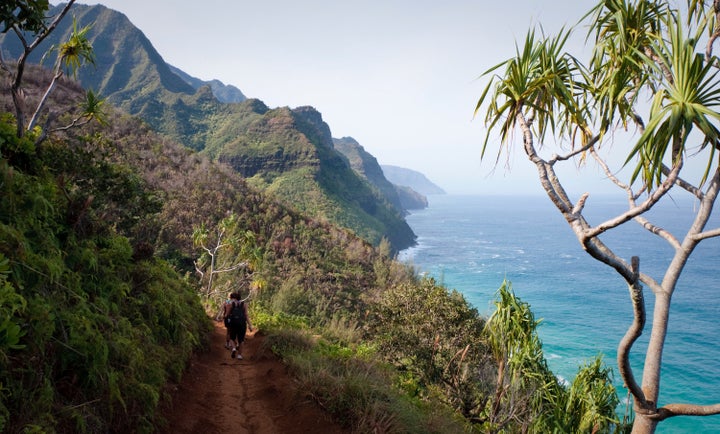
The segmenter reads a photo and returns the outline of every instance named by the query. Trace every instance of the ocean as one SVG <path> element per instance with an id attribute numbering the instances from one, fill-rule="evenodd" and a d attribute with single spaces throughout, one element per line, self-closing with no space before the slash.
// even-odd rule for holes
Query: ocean
<path id="1" fill-rule="evenodd" d="M 626 284 L 613 269 L 593 259 L 583 250 L 566 222 L 546 197 L 443 195 L 428 196 L 429 208 L 412 212 L 406 219 L 418 238 L 416 246 L 399 253 L 398 258 L 413 265 L 419 273 L 426 273 L 448 288 L 458 290 L 485 317 L 491 313 L 496 292 L 505 278 L 511 283 L 516 296 L 529 303 L 537 319 L 543 319 L 538 330 L 548 364 L 555 374 L 568 381 L 572 380 L 579 366 L 594 359 L 597 354 L 603 354 L 606 365 L 613 369 L 620 399 L 626 403 L 627 393 L 617 373 L 616 347 L 632 320 L 632 311 Z M 708 404 L 720 402 L 720 286 L 718 266 L 720 262 L 720 238 L 704 240 L 693 253 L 674 294 L 667 338 L 663 358 L 660 404 L 677 402 Z M 673 252 L 665 242 L 632 221 L 601 239 L 627 261 L 634 255 L 640 256 L 640 270 L 660 280 Z M 649 214 L 652 221 L 682 237 L 687 230 L 697 203 L 690 198 L 673 198 L 674 202 L 667 204 Z M 707 417 L 677 417 L 661 422 L 657 433 L 720 433 L 720 415 Z M 627 205 L 623 198 L 597 197 L 591 196 L 586 207 L 586 217 L 592 225 L 603 221 Z M 631 359 L 636 377 L 640 382 L 642 362 L 651 325 L 654 298 L 649 288 L 644 288 L 648 319 L 645 332 L 633 348 Z M 720 219 L 715 211 L 709 227 L 720 227 Z"/>

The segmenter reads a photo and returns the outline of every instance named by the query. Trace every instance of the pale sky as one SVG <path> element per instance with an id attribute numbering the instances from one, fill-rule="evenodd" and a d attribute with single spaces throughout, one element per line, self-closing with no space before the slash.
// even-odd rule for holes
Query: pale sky
<path id="1" fill-rule="evenodd" d="M 532 0 L 501 1 L 459 0 L 374 0 L 358 1 L 318 0 L 300 1 L 187 0 L 106 0 L 79 2 L 87 4 L 100 3 L 123 13 L 145 34 L 165 61 L 202 80 L 216 79 L 239 88 L 248 97 L 260 99 L 271 107 L 311 105 L 321 112 L 334 137 L 352 136 L 381 163 L 416 169 L 450 193 L 504 194 L 541 192 L 533 166 L 518 152 L 511 159 L 511 171 L 499 166 L 493 173 L 494 157 L 480 163 L 480 151 L 486 134 L 481 117 L 473 120 L 474 107 L 487 81 L 478 79 L 483 72 L 514 54 L 516 41 L 522 42 L 529 27 L 541 24 L 546 33 L 555 35 L 562 25 L 573 24 L 595 4 L 590 0 L 559 2 Z M 577 47 L 581 46 L 585 35 L 579 30 Z"/>

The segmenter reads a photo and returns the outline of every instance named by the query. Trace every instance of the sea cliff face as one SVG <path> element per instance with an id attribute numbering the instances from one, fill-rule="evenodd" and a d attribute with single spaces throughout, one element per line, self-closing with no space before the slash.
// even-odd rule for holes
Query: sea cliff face
<path id="1" fill-rule="evenodd" d="M 406 186 L 395 186 L 397 193 L 402 205 L 405 210 L 412 210 L 423 209 L 428 207 L 428 201 L 427 197 L 417 192 L 411 188 Z"/>
<path id="2" fill-rule="evenodd" d="M 427 178 L 424 174 L 410 169 L 391 165 L 383 165 L 382 169 L 385 176 L 389 181 L 397 185 L 410 187 L 411 189 L 424 195 L 446 194 L 446 192 Z"/>
<path id="3" fill-rule="evenodd" d="M 407 208 L 404 207 L 394 185 L 386 179 L 376 158 L 366 151 L 356 140 L 351 137 L 345 137 L 338 139 L 334 137 L 333 141 L 334 148 L 346 158 L 351 168 L 362 177 L 366 179 L 399 211 L 404 212 Z"/>

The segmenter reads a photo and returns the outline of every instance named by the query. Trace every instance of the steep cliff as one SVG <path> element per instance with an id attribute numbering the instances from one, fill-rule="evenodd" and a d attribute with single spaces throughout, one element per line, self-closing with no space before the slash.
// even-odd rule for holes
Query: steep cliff
<path id="1" fill-rule="evenodd" d="M 432 182 L 422 173 L 417 171 L 401 167 L 390 165 L 382 165 L 382 169 L 385 176 L 389 181 L 397 185 L 410 187 L 411 189 L 424 195 L 443 194 L 447 194 L 443 189 Z"/>
<path id="2" fill-rule="evenodd" d="M 367 180 L 384 195 L 386 199 L 400 211 L 407 209 L 402 203 L 394 185 L 386 179 L 380 166 L 376 158 L 366 151 L 356 140 L 351 137 L 344 137 L 339 139 L 335 138 L 333 140 L 334 148 L 344 155 L 352 169 Z"/>
<path id="3" fill-rule="evenodd" d="M 274 195 L 311 216 L 330 220 L 352 229 L 359 235 L 376 245 L 385 236 L 397 251 L 414 244 L 415 235 L 405 221 L 400 211 L 366 180 L 352 170 L 347 161 L 334 149 L 330 129 L 318 111 L 311 107 L 269 109 L 258 100 L 249 100 L 219 117 L 217 126 L 209 136 L 207 152 L 219 161 L 227 164 L 247 178 L 250 183 Z"/>

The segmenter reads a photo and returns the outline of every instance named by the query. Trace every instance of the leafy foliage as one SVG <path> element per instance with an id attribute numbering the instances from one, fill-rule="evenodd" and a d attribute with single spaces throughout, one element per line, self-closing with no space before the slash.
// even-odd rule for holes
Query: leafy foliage
<path id="1" fill-rule="evenodd" d="M 529 305 L 515 295 L 509 282 L 503 282 L 498 291 L 496 309 L 486 323 L 485 335 L 497 367 L 497 377 L 494 395 L 488 408 L 487 418 L 483 425 L 485 430 L 494 432 L 618 432 L 627 427 L 620 423 L 616 414 L 618 399 L 613 383 L 610 370 L 603 367 L 600 356 L 592 363 L 581 368 L 569 388 L 563 386 L 548 368 L 536 329 L 540 322 L 535 319 Z"/>
<path id="2" fill-rule="evenodd" d="M 602 357 L 598 357 L 593 361 L 581 366 L 568 391 L 567 402 L 564 415 L 566 426 L 571 427 L 571 432 L 626 432 L 630 427 L 627 420 L 620 422 L 616 417 L 615 412 L 619 402 L 617 394 L 612 382 L 612 370 L 602 365 Z"/>
<path id="3" fill-rule="evenodd" d="M 375 340 L 384 358 L 401 370 L 410 374 L 415 386 L 411 393 L 425 395 L 435 388 L 439 388 L 447 398 L 450 405 L 471 420 L 479 420 L 487 399 L 487 389 L 491 374 L 491 363 L 488 357 L 482 334 L 483 321 L 458 292 L 449 292 L 431 279 L 424 279 L 416 284 L 407 282 L 381 293 L 375 311 L 374 330 Z"/>
<path id="4" fill-rule="evenodd" d="M 0 309 L 3 313 L 0 332 L 0 429 L 12 432 L 28 429 L 87 432 L 151 431 L 163 387 L 169 379 L 179 377 L 185 362 L 199 343 L 208 323 L 193 289 L 165 264 L 150 258 L 138 259 L 129 238 L 140 220 L 155 208 L 134 205 L 147 197 L 144 185 L 121 168 L 97 161 L 89 154 L 69 149 L 66 144 L 51 142 L 37 153 L 30 137 L 18 138 L 6 116 L 2 123 L 0 168 L 3 181 L 0 197 Z M 9 161 L 34 163 L 17 166 Z"/>
<path id="5" fill-rule="evenodd" d="M 34 33 L 38 33 L 46 27 L 45 20 L 45 12 L 49 6 L 49 0 L 11 0 L 3 2 L 0 6 L 0 21 L 3 25 L 1 32 L 5 33 L 12 28 L 16 26 L 22 30 Z"/>

